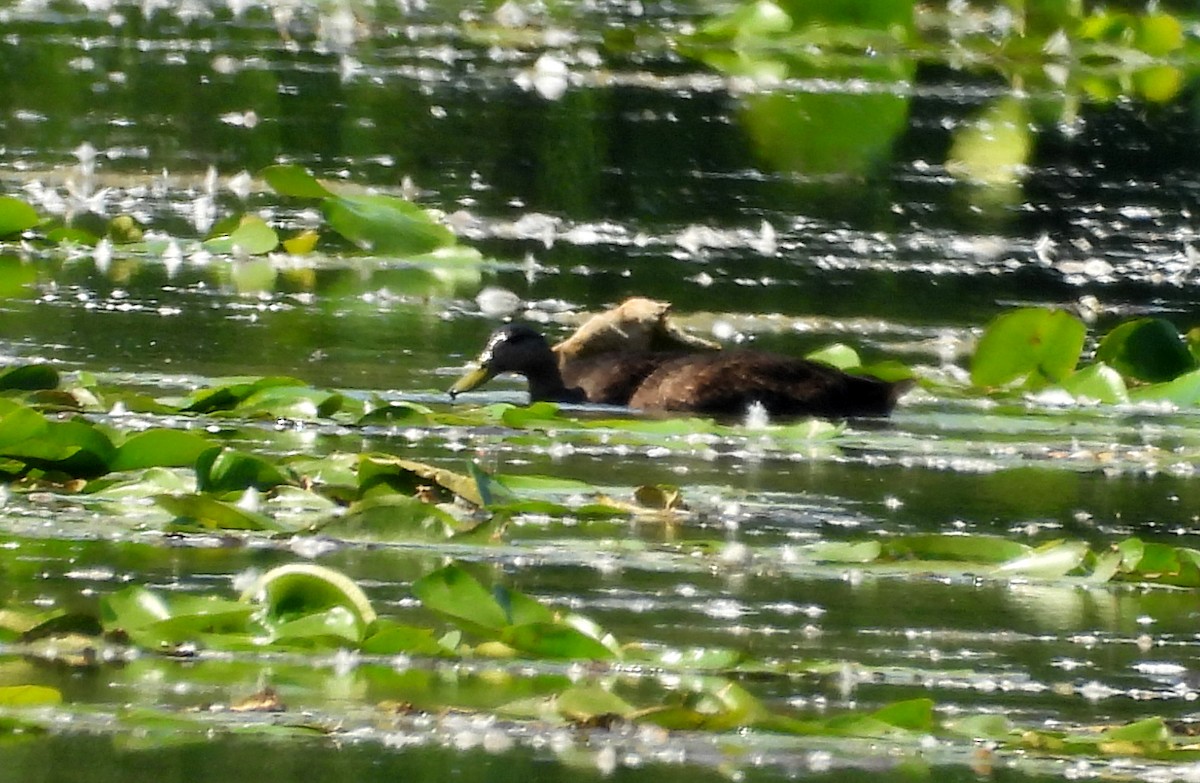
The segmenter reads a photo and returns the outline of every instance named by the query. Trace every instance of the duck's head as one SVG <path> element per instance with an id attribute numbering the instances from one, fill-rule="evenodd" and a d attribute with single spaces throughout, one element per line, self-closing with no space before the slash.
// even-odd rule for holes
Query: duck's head
<path id="1" fill-rule="evenodd" d="M 452 398 L 461 393 L 474 390 L 501 373 L 511 372 L 524 376 L 532 383 L 550 370 L 558 378 L 554 355 L 544 337 L 533 328 L 524 324 L 514 323 L 503 327 L 492 334 L 475 363 L 475 367 L 462 376 L 450 389 L 449 393 Z"/>

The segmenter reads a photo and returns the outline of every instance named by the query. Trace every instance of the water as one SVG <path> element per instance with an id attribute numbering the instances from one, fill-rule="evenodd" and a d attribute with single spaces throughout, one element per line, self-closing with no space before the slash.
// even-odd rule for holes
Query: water
<path id="1" fill-rule="evenodd" d="M 722 8 L 571 3 L 531 9 L 452 5 L 133 4 L 12 2 L 0 9 L 0 186 L 51 215 L 128 214 L 175 246 L 113 256 L 6 242 L 0 252 L 0 351 L 12 361 L 47 360 L 65 372 L 97 375 L 106 387 L 170 398 L 229 376 L 289 375 L 363 399 L 418 400 L 448 412 L 445 390 L 498 322 L 475 299 L 487 285 L 516 294 L 522 315 L 561 336 L 588 313 L 635 294 L 673 301 L 681 323 L 696 332 L 799 354 L 840 340 L 870 361 L 895 358 L 931 376 L 961 374 L 981 326 L 1018 304 L 1079 308 L 1099 335 L 1125 317 L 1154 313 L 1189 329 L 1197 298 L 1195 110 L 1187 48 L 1167 58 L 1181 80 L 1176 92 L 1132 65 L 980 56 L 972 25 L 1006 39 L 1002 10 L 958 8 L 956 24 L 925 8 L 916 16 L 931 45 L 783 56 L 751 50 L 739 67 L 689 56 L 686 35 Z M 1099 551 L 1127 536 L 1197 547 L 1194 411 L 1066 405 L 1047 397 L 997 402 L 915 390 L 888 422 L 854 422 L 832 443 L 773 442 L 753 432 L 622 445 L 577 428 L 545 436 L 496 427 L 361 428 L 323 423 L 103 416 L 112 427 L 210 427 L 240 447 L 274 457 L 378 450 L 463 471 L 471 458 L 496 472 L 581 479 L 625 498 L 641 483 L 679 484 L 691 511 L 679 518 L 588 521 L 550 514 L 519 517 L 499 545 L 334 544 L 263 536 L 164 535 L 165 513 L 146 503 L 133 513 L 51 488 L 9 492 L 0 521 L 0 593 L 8 606 L 95 612 L 100 597 L 135 582 L 173 593 L 235 595 L 234 577 L 309 556 L 356 579 L 383 616 L 418 625 L 436 622 L 411 596 L 411 583 L 454 556 L 557 608 L 589 615 L 619 639 L 682 647 L 719 646 L 799 667 L 792 674 L 732 677 L 771 708 L 809 719 L 927 696 L 943 715 L 1002 712 L 1024 730 L 1193 717 L 1196 597 L 1191 590 L 1017 578 L 923 561 L 880 568 L 812 561 L 805 545 L 923 533 L 991 534 L 1026 543 L 1081 538 Z M 936 778 L 1194 775 L 1181 759 L 989 753 L 967 740 L 890 741 L 735 732 L 569 727 L 510 718 L 504 704 L 590 680 L 652 701 L 687 690 L 690 675 L 525 662 L 217 653 L 181 661 L 111 645 L 98 664 L 68 667 L 0 640 L 0 685 L 49 684 L 64 693 L 47 736 L 4 735 L 11 780 L 112 780 L 149 768 L 161 779 L 426 776 L 782 779 L 791 776 L 851 780 L 918 767 Z M 245 211 L 261 215 L 285 234 L 322 223 L 313 205 L 276 196 L 246 175 L 278 161 L 297 162 L 346 189 L 413 193 L 487 260 L 452 270 L 358 252 L 326 233 L 315 254 L 262 261 L 205 252 L 198 244 L 218 219 Z M 968 184 L 965 134 L 1005 115 L 1019 131 L 997 157 L 1019 163 L 1020 178 Z M 270 684 L 288 705 L 274 737 L 220 709 Z M 500 382 L 465 403 L 520 399 L 517 383 Z M 391 715 L 380 703 L 412 703 Z"/>

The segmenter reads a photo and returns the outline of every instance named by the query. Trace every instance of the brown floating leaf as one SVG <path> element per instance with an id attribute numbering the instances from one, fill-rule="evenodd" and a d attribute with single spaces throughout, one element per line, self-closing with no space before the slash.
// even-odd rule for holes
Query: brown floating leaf
<path id="1" fill-rule="evenodd" d="M 233 712 L 286 712 L 286 707 L 280 699 L 274 688 L 268 687 L 242 700 L 230 705 L 229 710 Z"/>

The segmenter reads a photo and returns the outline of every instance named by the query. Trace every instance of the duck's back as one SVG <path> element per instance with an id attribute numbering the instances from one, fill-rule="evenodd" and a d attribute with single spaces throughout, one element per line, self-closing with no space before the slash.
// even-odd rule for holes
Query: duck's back
<path id="1" fill-rule="evenodd" d="M 630 407 L 648 410 L 691 411 L 716 415 L 742 415 L 757 401 L 773 416 L 820 416 L 835 417 L 888 415 L 905 387 L 870 377 L 851 375 L 824 364 L 771 353 L 751 351 L 731 351 L 675 357 L 661 362 L 644 377 L 627 401 Z"/>

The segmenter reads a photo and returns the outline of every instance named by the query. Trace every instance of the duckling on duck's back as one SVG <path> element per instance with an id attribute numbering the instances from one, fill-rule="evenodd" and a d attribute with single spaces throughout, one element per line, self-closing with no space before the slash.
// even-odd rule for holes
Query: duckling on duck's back
<path id="1" fill-rule="evenodd" d="M 543 337 L 530 326 L 511 323 L 493 334 L 477 362 L 477 368 L 463 376 L 450 390 L 451 396 L 476 388 L 497 375 L 509 371 L 527 378 L 531 401 L 544 400 L 617 404 L 650 411 L 696 412 L 718 415 L 741 415 L 756 401 L 774 416 L 886 416 L 909 385 L 849 374 L 822 363 L 759 351 L 721 351 L 708 353 L 648 352 L 615 352 L 576 360 L 563 369 Z"/>

